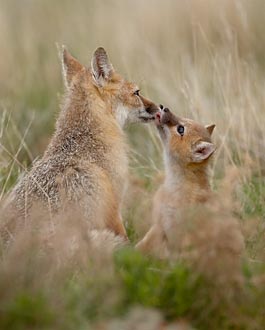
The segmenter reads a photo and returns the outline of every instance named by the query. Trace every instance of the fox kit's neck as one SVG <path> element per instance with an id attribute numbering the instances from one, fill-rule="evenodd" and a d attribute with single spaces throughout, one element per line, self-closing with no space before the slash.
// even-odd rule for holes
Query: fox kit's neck
<path id="1" fill-rule="evenodd" d="M 164 158 L 165 162 L 165 170 L 166 174 L 164 183 L 165 187 L 170 193 L 174 194 L 177 198 L 184 199 L 183 202 L 187 203 L 190 202 L 199 201 L 204 198 L 204 196 L 209 194 L 211 190 L 210 187 L 209 177 L 207 164 L 194 165 L 192 164 L 188 165 L 184 165 L 180 162 L 175 159 L 171 159 L 169 155 L 165 152 Z"/>

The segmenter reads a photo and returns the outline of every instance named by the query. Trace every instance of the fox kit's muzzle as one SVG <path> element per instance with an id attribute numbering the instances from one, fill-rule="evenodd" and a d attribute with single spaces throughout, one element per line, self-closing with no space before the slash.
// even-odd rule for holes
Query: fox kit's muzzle
<path id="1" fill-rule="evenodd" d="M 156 113 L 156 123 L 157 127 L 160 127 L 165 125 L 170 126 L 175 126 L 179 124 L 179 118 L 172 113 L 168 108 L 164 108 L 161 104 L 160 107 L 160 111 Z"/>

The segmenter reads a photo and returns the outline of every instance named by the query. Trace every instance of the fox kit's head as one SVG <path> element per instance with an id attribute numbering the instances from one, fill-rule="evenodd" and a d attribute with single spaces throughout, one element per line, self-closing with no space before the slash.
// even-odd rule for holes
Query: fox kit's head
<path id="1" fill-rule="evenodd" d="M 215 125 L 204 126 L 190 119 L 182 118 L 175 116 L 168 108 L 164 108 L 161 105 L 161 111 L 157 113 L 155 122 L 165 149 L 168 155 L 183 165 L 183 166 L 191 164 L 200 164 L 206 162 L 214 152 L 216 148 L 211 140 L 211 135 L 214 129 Z"/>
<path id="2" fill-rule="evenodd" d="M 106 51 L 100 47 L 94 53 L 91 62 L 91 68 L 86 68 L 81 64 L 64 49 L 62 55 L 63 69 L 66 87 L 69 89 L 73 89 L 76 87 L 89 95 L 95 95 L 103 101 L 108 111 L 112 113 L 122 127 L 127 123 L 144 122 L 155 120 L 155 113 L 160 109 L 153 102 L 143 97 L 140 93 L 139 87 L 135 84 L 126 80 L 116 73 L 108 58 Z"/>

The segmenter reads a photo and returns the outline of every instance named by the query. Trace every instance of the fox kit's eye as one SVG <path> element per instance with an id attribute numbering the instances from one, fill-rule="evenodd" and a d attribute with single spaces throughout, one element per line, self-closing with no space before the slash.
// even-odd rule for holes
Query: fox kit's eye
<path id="1" fill-rule="evenodd" d="M 177 131 L 182 137 L 184 134 L 184 130 L 185 130 L 184 126 L 180 125 L 177 126 Z"/>
<path id="2" fill-rule="evenodd" d="M 133 94 L 139 96 L 140 90 L 136 90 Z"/>

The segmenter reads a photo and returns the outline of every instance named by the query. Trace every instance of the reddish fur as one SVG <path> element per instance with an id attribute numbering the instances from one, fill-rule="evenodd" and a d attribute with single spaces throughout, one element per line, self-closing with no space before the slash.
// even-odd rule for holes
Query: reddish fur
<path id="1" fill-rule="evenodd" d="M 56 130 L 41 160 L 35 163 L 29 173 L 25 175 L 15 187 L 7 200 L 7 209 L 11 211 L 12 215 L 2 226 L 1 232 L 10 237 L 10 233 L 18 229 L 27 221 L 33 205 L 37 202 L 52 218 L 55 213 L 77 209 L 80 216 L 85 221 L 90 229 L 108 229 L 120 236 L 127 237 L 120 214 L 122 201 L 127 175 L 127 147 L 122 127 L 125 123 L 138 122 L 154 118 L 152 114 L 159 109 L 154 103 L 134 93 L 138 88 L 135 84 L 127 81 L 113 69 L 103 48 L 98 48 L 94 54 L 91 68 L 86 68 L 81 64 L 64 49 L 62 59 L 66 90 L 63 106 L 56 124 Z"/>
<path id="2" fill-rule="evenodd" d="M 153 205 L 153 218 L 154 224 L 142 240 L 137 244 L 137 248 L 145 252 L 150 252 L 164 257 L 168 255 L 167 238 L 167 232 L 176 220 L 176 214 L 181 212 L 190 205 L 207 202 L 212 197 L 208 174 L 208 161 L 210 157 L 201 162 L 194 162 L 193 159 L 194 148 L 203 141 L 211 144 L 211 134 L 213 130 L 213 125 L 210 129 L 189 119 L 181 118 L 177 117 L 170 112 L 164 113 L 162 117 L 158 116 L 159 123 L 157 123 L 163 144 L 164 148 L 166 173 L 164 182 L 155 194 Z M 181 124 L 185 127 L 185 134 L 182 136 L 176 132 L 177 126 Z"/>

